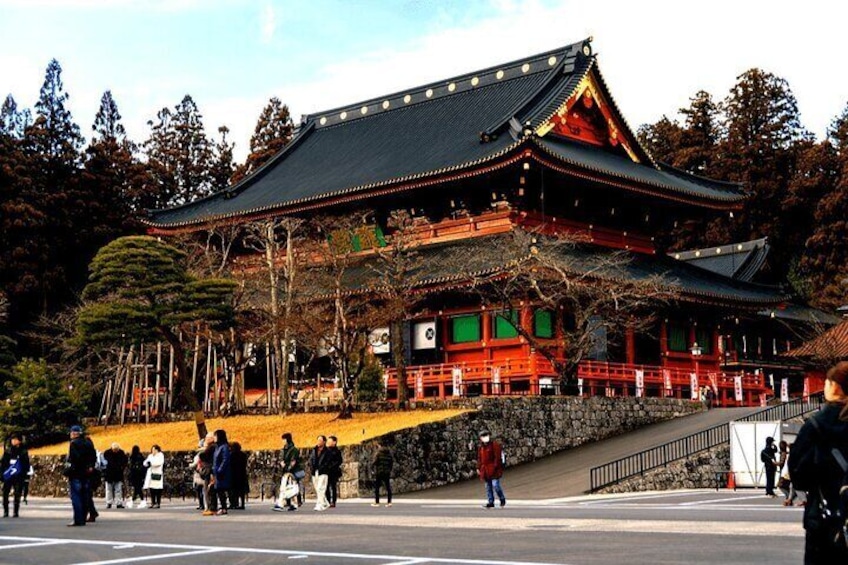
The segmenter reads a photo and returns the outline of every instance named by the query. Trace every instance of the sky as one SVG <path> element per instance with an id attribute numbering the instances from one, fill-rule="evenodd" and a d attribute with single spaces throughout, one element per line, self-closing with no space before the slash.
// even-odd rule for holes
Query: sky
<path id="1" fill-rule="evenodd" d="M 848 17 L 848 3 L 818 0 L 802 2 L 750 0 L 695 2 L 647 0 L 226 0 L 0 0 L 0 98 L 11 92 L 20 107 L 34 107 L 50 59 L 60 61 L 70 110 L 87 138 L 103 91 L 112 90 L 130 137 L 139 143 L 149 136 L 148 123 L 162 107 L 172 107 L 189 93 L 198 105 L 210 136 L 223 124 L 230 129 L 237 159 L 243 160 L 259 113 L 273 95 L 287 104 L 296 123 L 302 114 L 311 114 L 549 50 L 592 36 L 600 67 L 623 114 L 633 128 L 675 114 L 701 88 L 718 100 L 724 98 L 739 74 L 756 66 L 786 79 L 797 98 L 804 126 L 821 139 L 832 119 L 848 105 L 848 73 L 843 71 L 848 52 L 843 26 Z"/>

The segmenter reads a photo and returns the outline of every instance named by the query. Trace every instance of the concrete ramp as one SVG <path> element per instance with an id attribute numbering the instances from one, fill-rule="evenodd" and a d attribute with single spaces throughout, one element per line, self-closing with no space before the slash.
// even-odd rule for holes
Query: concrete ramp
<path id="1" fill-rule="evenodd" d="M 673 440 L 678 439 L 714 426 L 736 420 L 762 409 L 758 408 L 718 408 L 712 410 L 648 426 L 617 436 L 571 449 L 525 464 L 507 468 L 502 483 L 507 498 L 530 499 L 547 499 L 581 495 L 590 489 L 589 474 L 591 468 Z M 472 480 L 402 495 L 406 498 L 469 499 L 484 496 L 484 488 L 480 480 Z M 507 444 L 504 450 L 510 450 Z"/>

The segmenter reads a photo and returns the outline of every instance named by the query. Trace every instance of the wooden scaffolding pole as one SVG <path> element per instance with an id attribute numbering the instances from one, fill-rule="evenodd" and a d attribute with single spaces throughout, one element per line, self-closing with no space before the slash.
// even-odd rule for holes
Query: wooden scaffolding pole
<path id="1" fill-rule="evenodd" d="M 169 412 L 173 410 L 174 379 L 175 357 L 174 359 L 175 352 L 173 346 L 169 346 L 169 358 L 168 381 L 168 393 L 166 399 L 166 404 L 165 411 Z M 191 394 L 195 394 L 193 390 Z"/>
<path id="2" fill-rule="evenodd" d="M 271 398 L 271 363 L 270 350 L 270 346 L 266 341 L 266 356 L 265 354 L 266 362 L 266 404 L 268 408 L 268 412 L 270 413 L 272 409 Z"/>
<path id="3" fill-rule="evenodd" d="M 205 409 L 208 413 L 212 408 L 212 400 L 209 393 L 210 389 L 210 366 L 212 358 L 212 344 L 211 339 L 209 337 L 207 347 L 206 369 L 204 393 L 204 401 Z"/>
<path id="4" fill-rule="evenodd" d="M 154 405 L 154 412 L 158 415 L 160 408 L 159 392 L 161 384 L 162 366 L 162 344 L 161 341 L 157 343 L 157 354 L 156 371 Z"/>

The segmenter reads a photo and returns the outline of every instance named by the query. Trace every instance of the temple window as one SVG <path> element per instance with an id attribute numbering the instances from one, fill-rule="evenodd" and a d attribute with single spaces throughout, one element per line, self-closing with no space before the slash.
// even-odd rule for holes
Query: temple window
<path id="1" fill-rule="evenodd" d="M 550 310 L 538 309 L 534 311 L 534 329 L 534 335 L 539 338 L 550 339 L 554 337 L 554 314 Z"/>
<path id="2" fill-rule="evenodd" d="M 503 310 L 492 317 L 493 333 L 493 338 L 498 339 L 514 338 L 518 336 L 519 312 L 515 310 Z"/>
<path id="3" fill-rule="evenodd" d="M 464 315 L 454 316 L 450 318 L 450 323 L 451 343 L 457 344 L 462 343 L 479 342 L 481 339 L 481 318 L 480 314 Z"/>

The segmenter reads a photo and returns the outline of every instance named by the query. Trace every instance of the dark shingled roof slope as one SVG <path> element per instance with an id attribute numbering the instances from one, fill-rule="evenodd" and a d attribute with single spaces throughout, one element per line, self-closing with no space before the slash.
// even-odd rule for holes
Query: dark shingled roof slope
<path id="1" fill-rule="evenodd" d="M 750 282 L 764 264 L 770 249 L 767 238 L 762 238 L 756 240 L 730 244 L 701 249 L 675 252 L 670 253 L 674 258 L 727 277 Z"/>
<path id="2" fill-rule="evenodd" d="M 534 128 L 551 116 L 568 98 L 588 72 L 598 73 L 588 40 L 537 55 L 356 104 L 308 116 L 292 142 L 263 167 L 233 187 L 197 201 L 169 209 L 152 211 L 146 220 L 153 228 L 176 228 L 221 219 L 295 209 L 337 197 L 365 193 L 371 189 L 395 186 L 499 162 L 536 138 L 522 131 L 524 123 Z M 543 146 L 568 163 L 652 185 L 658 194 L 678 194 L 723 203 L 743 198 L 738 186 L 699 179 L 681 172 L 671 174 L 656 166 L 642 147 L 635 148 L 646 164 L 640 165 L 598 149 L 578 149 L 542 137 Z"/>

